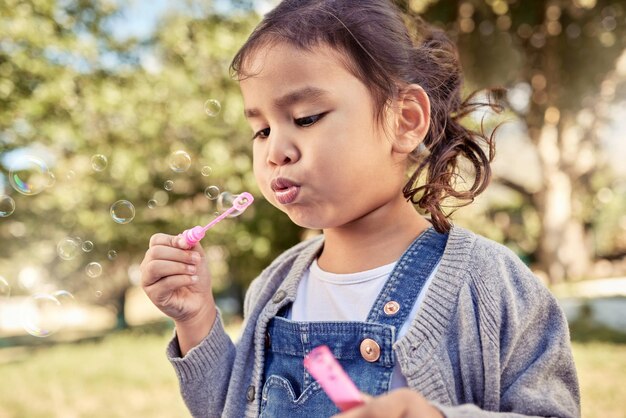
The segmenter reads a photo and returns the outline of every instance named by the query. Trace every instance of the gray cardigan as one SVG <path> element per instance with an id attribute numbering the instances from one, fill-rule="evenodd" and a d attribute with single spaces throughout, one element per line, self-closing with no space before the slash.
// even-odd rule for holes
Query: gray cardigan
<path id="1" fill-rule="evenodd" d="M 441 410 L 446 417 L 505 417 L 528 416 L 574 417 L 580 416 L 579 391 L 566 320 L 555 299 L 514 253 L 503 246 L 459 227 L 453 227 L 439 267 L 427 291 L 421 306 L 406 335 L 395 343 L 394 351 L 409 387 L 421 393 Z M 240 340 L 235 345 L 225 332 L 219 316 L 209 336 L 182 358 L 175 336 L 168 346 L 167 355 L 177 373 L 183 398 L 193 417 L 257 417 L 259 412 L 264 356 L 264 340 L 267 325 L 280 308 L 294 300 L 299 279 L 323 246 L 323 235 L 298 244 L 280 256 L 253 281 L 247 293 L 244 308 L 244 326 Z"/>

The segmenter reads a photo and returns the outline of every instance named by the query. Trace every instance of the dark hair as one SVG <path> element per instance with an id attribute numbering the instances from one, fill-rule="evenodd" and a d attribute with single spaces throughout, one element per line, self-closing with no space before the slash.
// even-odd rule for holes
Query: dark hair
<path id="1" fill-rule="evenodd" d="M 285 42 L 304 50 L 310 50 L 316 46 L 325 44 L 348 55 L 345 64 L 350 71 L 367 86 L 372 95 L 377 119 L 381 120 L 386 106 L 400 91 L 403 86 L 414 83 L 420 85 L 429 96 L 431 105 L 430 127 L 422 145 L 412 152 L 411 156 L 417 167 L 403 189 L 404 196 L 430 214 L 434 227 L 441 232 L 447 232 L 452 226 L 442 208 L 442 201 L 451 197 L 458 200 L 456 207 L 467 205 L 486 188 L 491 178 L 490 164 L 495 154 L 494 132 L 487 138 L 482 125 L 479 133 L 460 125 L 460 119 L 482 106 L 488 106 L 497 111 L 501 110 L 500 106 L 489 103 L 472 102 L 478 92 L 472 94 L 463 102 L 461 98 L 462 74 L 457 48 L 444 32 L 416 17 L 414 24 L 416 31 L 412 37 L 405 24 L 402 12 L 389 0 L 285 0 L 266 15 L 234 57 L 231 66 L 232 73 L 240 79 L 247 76 L 244 71 L 245 60 L 259 48 L 275 42 Z M 474 167 L 474 182 L 468 190 L 459 190 L 455 188 L 459 174 L 459 157 L 466 157 Z M 425 169 L 426 177 L 424 185 L 417 185 Z M 487 153 L 481 147 L 487 145 Z"/>

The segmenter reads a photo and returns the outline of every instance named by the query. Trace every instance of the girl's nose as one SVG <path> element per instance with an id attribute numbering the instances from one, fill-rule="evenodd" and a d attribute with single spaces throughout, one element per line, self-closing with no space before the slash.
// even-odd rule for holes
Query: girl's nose
<path id="1" fill-rule="evenodd" d="M 294 163 L 300 159 L 300 151 L 293 141 L 287 136 L 283 134 L 272 132 L 273 135 L 268 138 L 269 146 L 267 157 L 267 163 L 271 166 L 280 166 Z"/>

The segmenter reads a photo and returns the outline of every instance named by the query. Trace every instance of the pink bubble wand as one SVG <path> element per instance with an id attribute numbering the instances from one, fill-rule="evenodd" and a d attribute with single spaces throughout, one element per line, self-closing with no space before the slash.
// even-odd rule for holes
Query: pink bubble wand
<path id="1" fill-rule="evenodd" d="M 196 226 L 186 230 L 180 234 L 186 241 L 189 246 L 192 247 L 200 241 L 205 235 L 208 230 L 235 211 L 244 211 L 247 207 L 251 205 L 254 200 L 253 196 L 249 192 L 244 192 L 239 195 L 236 198 L 233 202 L 232 206 L 214 219 L 205 226 Z"/>

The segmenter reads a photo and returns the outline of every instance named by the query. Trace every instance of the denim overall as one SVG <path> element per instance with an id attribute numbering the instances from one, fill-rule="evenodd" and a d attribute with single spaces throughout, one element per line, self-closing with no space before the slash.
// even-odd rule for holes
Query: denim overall
<path id="1" fill-rule="evenodd" d="M 395 363 L 393 345 L 397 338 L 397 333 L 407 319 L 425 283 L 440 259 L 449 235 L 437 233 L 431 226 L 415 240 L 400 258 L 374 303 L 365 322 L 296 322 L 285 318 L 289 305 L 270 322 L 266 336 L 266 351 L 260 417 L 266 418 L 301 417 L 327 417 L 340 412 L 303 366 L 303 359 L 314 347 L 326 344 L 361 392 L 374 396 L 388 392 Z"/>

